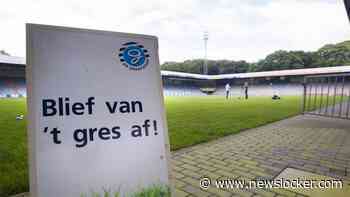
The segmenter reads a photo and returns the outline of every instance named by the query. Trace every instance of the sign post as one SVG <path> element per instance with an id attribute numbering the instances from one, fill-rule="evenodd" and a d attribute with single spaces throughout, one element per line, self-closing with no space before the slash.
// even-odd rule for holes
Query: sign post
<path id="1" fill-rule="evenodd" d="M 68 197 L 88 195 L 92 192 L 102 194 L 103 191 L 116 192 L 122 196 L 146 188 L 157 186 L 169 186 L 169 180 L 168 162 L 169 156 L 169 146 L 159 65 L 158 48 L 157 38 L 152 36 L 139 35 L 51 26 L 27 24 L 27 64 L 26 71 L 28 94 L 28 136 L 30 160 L 30 186 L 31 196 L 40 197 Z"/>

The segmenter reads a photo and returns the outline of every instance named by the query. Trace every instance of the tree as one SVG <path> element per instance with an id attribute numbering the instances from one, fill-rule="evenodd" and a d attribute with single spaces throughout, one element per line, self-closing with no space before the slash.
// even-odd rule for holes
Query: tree
<path id="1" fill-rule="evenodd" d="M 343 65 L 350 62 L 350 50 L 347 46 L 342 43 L 334 45 L 330 45 L 332 44 L 326 45 L 318 50 L 315 54 L 316 58 L 313 62 L 313 67 L 319 67 L 334 66 L 338 66 Z"/>
<path id="2" fill-rule="evenodd" d="M 307 68 L 322 67 L 337 66 L 350 63 L 350 41 L 346 41 L 338 44 L 328 44 L 314 52 L 294 51 L 290 51 L 280 50 L 276 51 L 255 63 L 249 63 L 243 60 L 239 61 L 225 60 L 208 60 L 208 75 L 239 73 L 264 71 Z M 194 60 L 187 60 L 183 62 L 166 62 L 160 67 L 164 70 L 168 70 L 191 73 L 203 73 L 203 69 L 204 59 L 196 59 Z"/>

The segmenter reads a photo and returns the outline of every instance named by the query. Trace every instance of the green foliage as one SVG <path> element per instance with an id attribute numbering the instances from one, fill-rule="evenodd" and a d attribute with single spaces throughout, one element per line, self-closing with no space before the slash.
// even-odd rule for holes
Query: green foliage
<path id="1" fill-rule="evenodd" d="M 320 49 L 316 52 L 318 58 L 314 65 L 320 65 L 321 67 L 330 66 L 337 66 L 345 64 L 350 62 L 350 43 L 348 42 L 345 42 L 334 45 L 326 45 Z"/>
<path id="2" fill-rule="evenodd" d="M 276 70 L 295 69 L 302 68 L 306 67 L 306 62 L 304 60 L 308 58 L 307 54 L 301 51 L 290 52 L 281 50 L 273 53 L 269 55 L 263 60 L 259 61 L 257 65 L 257 71 L 265 71 Z"/>
<path id="3" fill-rule="evenodd" d="M 155 185 L 153 186 L 148 188 L 142 189 L 142 190 L 131 195 L 131 197 L 169 197 L 171 196 L 170 189 L 169 187 L 159 185 Z"/>
<path id="4" fill-rule="evenodd" d="M 306 68 L 325 67 L 338 66 L 350 63 L 350 41 L 346 41 L 338 44 L 328 44 L 314 52 L 294 51 L 290 51 L 278 50 L 259 61 L 254 63 L 249 63 L 245 61 L 214 60 L 208 60 L 208 75 L 222 74 L 239 73 L 265 71 Z M 183 62 L 166 62 L 161 66 L 162 70 L 167 70 L 191 73 L 202 73 L 204 60 L 199 59 L 195 60 L 187 60 Z"/>
<path id="5" fill-rule="evenodd" d="M 240 73 L 249 71 L 250 65 L 250 64 L 244 61 L 238 61 L 218 60 L 216 61 L 212 60 L 208 60 L 207 65 L 208 63 L 208 74 L 213 75 L 219 74 L 236 73 Z M 161 66 L 163 71 L 164 70 L 168 70 L 181 72 L 196 73 L 198 74 L 203 72 L 203 68 L 204 60 L 200 59 L 195 59 L 197 60 L 187 60 L 183 62 L 166 62 Z"/>
<path id="6" fill-rule="evenodd" d="M 139 191 L 132 193 L 124 195 L 126 197 L 169 197 L 171 196 L 171 192 L 169 187 L 168 186 L 158 185 L 153 185 L 150 187 L 144 188 Z M 105 190 L 104 188 L 103 195 L 102 195 L 99 193 L 94 191 L 90 192 L 90 195 L 85 194 L 81 194 L 80 197 L 120 197 L 120 193 L 118 192 L 113 192 L 109 190 Z"/>
<path id="7" fill-rule="evenodd" d="M 4 197 L 18 193 L 24 192 L 29 190 L 29 186 L 28 183 L 29 179 L 28 172 L 28 166 L 27 145 L 26 124 L 26 120 L 16 120 L 16 115 L 21 114 L 26 115 L 26 104 L 24 99 L 0 99 L 0 196 Z"/>

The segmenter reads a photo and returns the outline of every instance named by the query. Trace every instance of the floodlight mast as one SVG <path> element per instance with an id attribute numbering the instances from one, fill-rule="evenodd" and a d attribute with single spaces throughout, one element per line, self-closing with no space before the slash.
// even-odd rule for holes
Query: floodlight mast
<path id="1" fill-rule="evenodd" d="M 205 51 L 204 60 L 203 70 L 203 74 L 207 75 L 208 73 L 207 57 L 207 49 L 208 35 L 209 37 L 207 30 L 206 32 L 205 30 L 203 39 L 204 41 L 204 47 Z"/>

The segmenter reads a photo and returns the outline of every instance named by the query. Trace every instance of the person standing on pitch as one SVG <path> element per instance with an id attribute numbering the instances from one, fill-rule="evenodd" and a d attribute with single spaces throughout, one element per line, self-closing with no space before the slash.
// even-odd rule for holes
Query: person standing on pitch
<path id="1" fill-rule="evenodd" d="M 249 85 L 248 82 L 245 82 L 244 85 L 245 99 L 248 99 L 248 89 Z"/>
<path id="2" fill-rule="evenodd" d="M 227 83 L 225 87 L 226 93 L 226 99 L 230 98 L 229 97 L 230 90 L 231 88 L 229 83 Z"/>

